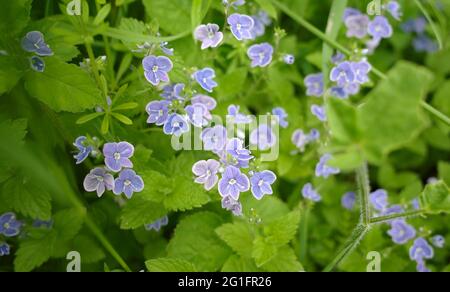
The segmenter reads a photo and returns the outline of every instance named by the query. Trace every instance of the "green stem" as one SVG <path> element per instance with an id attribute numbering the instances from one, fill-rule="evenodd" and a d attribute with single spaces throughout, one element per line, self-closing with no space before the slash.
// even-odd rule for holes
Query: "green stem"
<path id="1" fill-rule="evenodd" d="M 292 10 L 285 5 L 276 0 L 269 0 L 273 5 L 277 7 L 283 12 L 305 28 L 331 46 L 348 56 L 352 56 L 352 52 L 340 44 L 336 41 L 330 38 L 325 34 Z M 445 123 L 448 126 L 450 126 L 450 118 L 436 109 L 429 105 L 425 102 L 421 102 L 421 106 L 431 114 L 435 116 Z M 382 72 L 378 69 L 372 66 L 372 72 L 377 76 L 382 79 L 387 79 L 387 75 Z M 416 1 L 420 4 L 421 3 L 417 0 Z M 428 13 L 424 12 L 429 16 Z"/>
<path id="2" fill-rule="evenodd" d="M 370 217 L 371 219 L 369 201 L 370 187 L 367 164 L 365 161 L 362 166 L 357 169 L 357 181 L 359 198 L 360 204 L 361 220 L 361 224 L 366 226 L 370 224 Z"/>
<path id="3" fill-rule="evenodd" d="M 444 123 L 448 126 L 450 126 L 450 118 L 446 116 L 446 115 L 430 105 L 424 101 L 422 101 L 421 104 L 423 108 L 438 119 Z"/>
<path id="4" fill-rule="evenodd" d="M 401 218 L 405 218 L 419 216 L 425 214 L 425 210 L 413 210 L 415 211 L 410 211 L 402 213 L 393 214 L 385 216 L 375 217 L 376 218 L 371 218 L 370 223 L 373 224 L 380 223 L 384 223 L 390 221 L 394 219 Z"/>
<path id="5" fill-rule="evenodd" d="M 353 232 L 351 236 L 348 240 L 347 242 L 341 250 L 328 266 L 322 271 L 326 272 L 330 272 L 334 270 L 336 266 L 337 266 L 352 253 L 357 246 L 367 233 L 368 232 L 370 227 L 365 225 L 358 225 Z"/>
<path id="6" fill-rule="evenodd" d="M 92 46 L 90 42 L 86 41 L 85 44 L 86 49 L 90 60 L 90 62 L 94 76 L 96 80 L 97 84 L 100 89 L 102 88 L 102 84 L 100 80 L 100 76 L 96 61 L 93 49 L 92 50 Z"/>

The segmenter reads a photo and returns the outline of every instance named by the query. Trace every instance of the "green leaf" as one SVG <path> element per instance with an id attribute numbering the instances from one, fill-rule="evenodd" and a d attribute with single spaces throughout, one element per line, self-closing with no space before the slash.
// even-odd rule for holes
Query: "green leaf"
<path id="1" fill-rule="evenodd" d="M 197 272 L 197 270 L 193 264 L 187 261 L 182 259 L 168 258 L 161 258 L 157 259 L 149 260 L 145 262 L 147 268 L 149 272 L 184 272 L 182 273 L 191 272 Z"/>
<path id="2" fill-rule="evenodd" d="M 450 185 L 450 164 L 449 162 L 441 161 L 438 164 L 438 170 L 439 178 L 443 180 L 447 185 Z"/>
<path id="3" fill-rule="evenodd" d="M 285 246 L 280 248 L 276 255 L 269 261 L 260 267 L 265 271 L 270 272 L 299 272 L 304 271 L 303 267 L 298 260 L 293 249 L 289 246 Z"/>
<path id="4" fill-rule="evenodd" d="M 23 74 L 17 67 L 16 62 L 11 58 L 7 56 L 0 56 L 0 94 L 7 92 L 13 88 L 21 78 Z"/>
<path id="5" fill-rule="evenodd" d="M 147 200 L 140 195 L 141 194 L 136 194 L 133 198 L 129 200 L 123 209 L 121 213 L 120 219 L 121 225 L 119 226 L 123 229 L 135 229 L 141 227 L 145 225 L 153 222 L 161 218 L 167 214 L 167 211 L 161 203 L 159 203 Z"/>
<path id="6" fill-rule="evenodd" d="M 9 206 L 13 210 L 22 214 L 23 215 L 33 219 L 49 220 L 51 216 L 51 198 L 50 194 L 40 188 L 39 187 L 26 182 L 23 178 L 15 177 L 7 181 L 3 186 L 0 195 L 0 200 Z"/>
<path id="7" fill-rule="evenodd" d="M 108 114 L 105 114 L 101 126 L 101 133 L 103 134 L 107 134 L 109 130 L 109 128 L 110 118 Z"/>
<path id="8" fill-rule="evenodd" d="M 357 120 L 357 115 L 356 108 L 347 101 L 335 98 L 328 98 L 326 103 L 326 107 L 327 115 L 332 136 L 338 140 L 342 142 L 351 143 L 357 143 L 360 137 L 361 132 L 358 127 Z"/>
<path id="9" fill-rule="evenodd" d="M 43 72 L 30 71 L 25 76 L 25 86 L 30 95 L 38 99 L 46 104 L 55 111 L 81 112 L 88 109 L 92 109 L 96 105 L 101 104 L 101 93 L 92 79 L 84 70 L 72 64 L 68 64 L 61 61 L 55 57 L 46 58 L 46 70 Z"/>
<path id="10" fill-rule="evenodd" d="M 439 182 L 428 184 L 423 192 L 420 197 L 420 204 L 423 209 L 428 213 L 434 214 L 443 213 L 450 213 L 450 191 L 447 185 L 443 181 L 439 181 Z"/>
<path id="11" fill-rule="evenodd" d="M 289 212 L 289 209 L 286 204 L 279 199 L 275 197 L 271 196 L 265 197 L 264 200 L 255 200 L 253 196 L 249 194 L 243 194 L 240 199 L 243 207 L 244 214 L 250 214 L 254 213 L 260 218 L 262 223 L 269 223 L 283 216 Z"/>
<path id="12" fill-rule="evenodd" d="M 214 213 L 208 212 L 200 212 L 182 219 L 175 230 L 175 233 L 168 246 L 168 253 L 169 257 L 183 259 L 195 265 L 199 271 L 219 271 L 232 252 L 220 239 L 215 232 L 216 228 L 223 224 L 222 219 Z"/>
<path id="13" fill-rule="evenodd" d="M 244 257 L 251 255 L 253 246 L 254 237 L 251 230 L 251 226 L 247 223 L 243 222 L 237 222 L 235 223 L 231 223 L 225 224 L 216 229 L 216 232 L 220 238 L 224 241 L 237 253 L 241 256 Z"/>
<path id="14" fill-rule="evenodd" d="M 78 209 L 65 209 L 55 214 L 54 218 L 54 224 L 53 229 L 49 230 L 35 229 L 30 232 L 27 237 L 21 243 L 16 253 L 16 257 L 14 261 L 14 269 L 18 272 L 28 272 L 40 266 L 56 254 L 59 256 L 70 250 L 70 246 L 65 245 L 68 241 L 74 238 L 81 228 L 84 220 L 85 213 Z"/>
<path id="15" fill-rule="evenodd" d="M 82 227 L 85 217 L 85 210 L 76 209 L 72 208 L 70 209 L 66 209 L 58 212 L 53 216 L 54 222 L 54 229 L 58 234 L 58 241 L 67 241 L 73 239 L 78 233 Z"/>
<path id="16" fill-rule="evenodd" d="M 421 102 L 428 89 L 433 76 L 428 70 L 413 64 L 401 61 L 388 74 L 387 79 L 382 80 L 376 88 L 370 92 L 364 104 L 358 108 L 358 117 L 363 131 L 365 151 L 368 156 L 373 162 L 379 163 L 381 158 L 377 153 L 384 155 L 406 144 L 415 138 L 425 126 L 425 122 L 421 110 Z"/>
<path id="17" fill-rule="evenodd" d="M 225 263 L 221 271 L 224 272 L 261 272 L 261 270 L 257 268 L 254 262 L 251 258 L 245 257 L 247 258 L 236 256 L 238 255 L 231 255 Z"/>
<path id="18" fill-rule="evenodd" d="M 276 255 L 277 251 L 277 247 L 274 245 L 270 243 L 266 242 L 265 238 L 260 236 L 255 239 L 255 240 L 253 244 L 253 248 L 252 255 L 255 261 L 257 266 L 260 267 L 269 261 Z"/>
<path id="19" fill-rule="evenodd" d="M 267 242 L 269 242 L 277 247 L 280 247 L 290 242 L 294 237 L 297 232 L 300 219 L 300 211 L 294 211 L 268 224 L 264 228 L 264 233 Z"/>
<path id="20" fill-rule="evenodd" d="M 221 76 L 219 76 L 218 81 L 219 86 L 217 88 L 219 99 L 226 100 L 242 92 L 244 86 L 246 82 L 248 72 L 247 68 L 237 68 Z"/>
<path id="21" fill-rule="evenodd" d="M 345 153 L 339 153 L 333 154 L 333 156 L 331 160 L 327 163 L 331 166 L 336 167 L 342 170 L 343 171 L 350 171 L 355 169 L 362 165 L 364 161 L 364 157 L 361 152 L 356 149 L 352 148 L 348 148 Z"/>
<path id="22" fill-rule="evenodd" d="M 164 201 L 164 206 L 168 209 L 175 211 L 182 211 L 189 210 L 194 208 L 199 207 L 209 202 L 210 198 L 204 189 L 200 184 L 195 184 L 192 179 L 187 178 L 183 177 L 177 177 L 173 179 L 174 183 L 174 187 L 173 192 L 167 195 L 166 199 Z"/>
<path id="23" fill-rule="evenodd" d="M 132 102 L 128 102 L 130 103 L 125 103 L 114 107 L 113 109 L 116 111 L 123 110 L 129 110 L 137 108 L 139 105 L 138 103 Z"/>
<path id="24" fill-rule="evenodd" d="M 16 253 L 16 256 L 14 262 L 14 270 L 17 272 L 28 272 L 40 266 L 47 261 L 48 261 L 52 253 L 53 248 L 57 239 L 57 234 L 54 232 L 48 232 L 37 238 L 28 238 L 21 243 Z"/>
<path id="25" fill-rule="evenodd" d="M 116 119 L 122 123 L 126 125 L 132 125 L 133 123 L 133 121 L 124 115 L 123 114 L 115 113 L 114 112 L 110 114 Z"/>
<path id="26" fill-rule="evenodd" d="M 93 22 L 94 25 L 96 26 L 101 24 L 108 16 L 111 10 L 111 4 L 108 3 L 100 9 L 100 10 L 96 16 Z"/>
<path id="27" fill-rule="evenodd" d="M 76 121 L 76 124 L 83 124 L 88 122 L 94 119 L 103 115 L 104 115 L 104 112 L 96 112 L 94 113 L 88 114 L 83 116 Z"/>
<path id="28" fill-rule="evenodd" d="M 157 21 L 160 27 L 165 31 L 171 34 L 175 34 L 183 32 L 188 28 L 191 28 L 191 4 L 192 0 L 173 0 L 169 1 L 163 0 L 143 0 L 143 3 L 146 9 L 146 12 L 150 19 Z"/>
<path id="29" fill-rule="evenodd" d="M 0 30 L 4 36 L 4 34 L 15 35 L 23 31 L 27 24 L 30 18 L 31 4 L 33 0 L 15 0 L 13 1 L 2 1 L 0 12 Z"/>

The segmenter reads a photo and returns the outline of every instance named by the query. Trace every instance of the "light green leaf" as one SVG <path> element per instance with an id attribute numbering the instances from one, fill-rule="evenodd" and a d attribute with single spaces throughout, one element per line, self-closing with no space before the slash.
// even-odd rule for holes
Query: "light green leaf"
<path id="1" fill-rule="evenodd" d="M 280 247 L 290 242 L 294 237 L 297 232 L 300 219 L 300 211 L 294 211 L 264 226 L 264 234 L 266 238 L 266 242 L 268 242 L 276 246 L 276 247 Z"/>
<path id="2" fill-rule="evenodd" d="M 83 124 L 88 122 L 94 119 L 103 115 L 104 115 L 104 112 L 96 112 L 94 113 L 88 114 L 83 116 L 76 121 L 76 124 Z"/>
<path id="3" fill-rule="evenodd" d="M 115 113 L 114 112 L 110 114 L 116 119 L 122 123 L 126 125 L 132 125 L 133 123 L 133 121 L 124 115 L 123 114 Z"/>
<path id="4" fill-rule="evenodd" d="M 360 137 L 360 130 L 357 123 L 357 115 L 356 108 L 347 101 L 335 98 L 328 98 L 326 102 L 326 106 L 327 116 L 329 121 L 328 125 L 330 126 L 332 136 L 338 140 L 342 142 L 351 143 L 357 143 Z"/>
<path id="5" fill-rule="evenodd" d="M 165 31 L 171 34 L 175 34 L 183 32 L 187 29 L 191 27 L 191 6 L 192 0 L 173 0 L 169 1 L 163 0 L 143 0 L 143 3 L 146 9 L 146 12 L 150 19 L 157 21 L 160 27 Z"/>
<path id="6" fill-rule="evenodd" d="M 439 181 L 439 182 L 428 184 L 423 192 L 420 197 L 420 206 L 428 213 L 434 214 L 443 213 L 450 213 L 450 191 L 447 185 L 443 181 Z"/>
<path id="7" fill-rule="evenodd" d="M 248 258 L 240 257 L 236 255 L 233 255 L 228 258 L 221 270 L 223 272 L 261 272 L 261 270 L 257 268 L 254 262 L 251 258 Z"/>
<path id="8" fill-rule="evenodd" d="M 254 237 L 251 230 L 251 226 L 247 223 L 243 222 L 237 222 L 225 224 L 216 229 L 216 232 L 220 238 L 228 244 L 235 252 L 244 257 L 248 257 L 252 252 L 253 243 Z"/>
<path id="9" fill-rule="evenodd" d="M 176 229 L 173 237 L 168 246 L 168 253 L 169 257 L 183 259 L 195 265 L 199 271 L 219 271 L 225 262 L 231 254 L 231 250 L 220 239 L 215 232 L 216 228 L 223 224 L 222 219 L 214 213 L 208 212 L 200 212 L 189 216 L 181 220 Z"/>
<path id="10" fill-rule="evenodd" d="M 108 16 L 111 10 L 111 4 L 107 3 L 109 4 L 104 5 L 100 10 L 96 16 L 93 22 L 94 25 L 100 25 Z"/>
<path id="11" fill-rule="evenodd" d="M 278 250 L 277 254 L 268 262 L 261 266 L 262 269 L 268 272 L 299 272 L 304 271 L 303 267 L 298 260 L 293 249 L 288 246 L 284 246 Z"/>
<path id="12" fill-rule="evenodd" d="M 183 273 L 190 272 L 197 272 L 197 270 L 193 264 L 187 261 L 182 259 L 168 258 L 161 258 L 157 259 L 149 260 L 145 262 L 147 268 L 149 272 L 185 272 Z"/>
<path id="13" fill-rule="evenodd" d="M 54 222 L 54 229 L 58 234 L 58 241 L 67 241 L 73 239 L 78 233 L 82 227 L 84 222 L 85 216 L 85 210 L 76 209 L 67 209 L 60 211 L 55 214 L 53 218 Z"/>
<path id="14" fill-rule="evenodd" d="M 147 200 L 140 195 L 142 194 L 135 194 L 132 199 L 129 200 L 123 209 L 121 213 L 120 220 L 122 229 L 135 229 L 151 223 L 161 218 L 167 214 L 167 211 L 161 203 L 159 203 Z"/>
<path id="15" fill-rule="evenodd" d="M 253 244 L 253 248 L 252 255 L 255 261 L 257 266 L 260 267 L 269 261 L 276 255 L 277 251 L 277 247 L 274 245 L 266 241 L 265 238 L 260 236 L 256 238 Z"/>
<path id="16" fill-rule="evenodd" d="M 421 113 L 421 103 L 428 89 L 433 76 L 428 70 L 413 64 L 401 61 L 388 74 L 387 79 L 381 81 L 377 87 L 369 93 L 365 102 L 358 110 L 358 115 L 361 126 L 363 130 L 364 142 L 366 153 L 373 162 L 379 162 L 381 158 L 377 153 L 384 155 L 406 144 L 416 137 L 425 126 L 425 121 Z"/>
<path id="17" fill-rule="evenodd" d="M 46 104 L 55 111 L 81 112 L 87 109 L 91 109 L 95 106 L 101 103 L 101 93 L 92 78 L 82 69 L 72 64 L 68 64 L 61 61 L 55 57 L 46 58 L 46 70 L 42 72 L 29 71 L 25 76 L 25 86 L 30 95 L 38 99 Z"/>
<path id="18" fill-rule="evenodd" d="M 30 237 L 23 241 L 20 245 L 16 253 L 16 256 L 14 260 L 14 270 L 17 272 L 28 272 L 40 266 L 47 261 L 48 261 L 52 253 L 53 247 L 57 239 L 57 234 L 54 232 L 46 232 L 39 237 L 35 238 Z"/>

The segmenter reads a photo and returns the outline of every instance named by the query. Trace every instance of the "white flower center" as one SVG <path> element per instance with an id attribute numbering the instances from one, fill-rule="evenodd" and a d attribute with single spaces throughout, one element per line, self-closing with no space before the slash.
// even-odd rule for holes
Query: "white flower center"
<path id="1" fill-rule="evenodd" d="M 231 179 L 229 182 L 230 185 L 234 185 L 238 182 L 234 179 Z"/>
<path id="2" fill-rule="evenodd" d="M 259 179 L 258 186 L 261 187 L 264 183 L 265 182 L 261 179 L 260 181 Z"/>
<path id="3" fill-rule="evenodd" d="M 159 69 L 160 68 L 156 65 L 155 64 L 152 68 L 152 70 L 155 74 Z"/>
<path id="4" fill-rule="evenodd" d="M 177 128 L 180 127 L 180 123 L 178 122 L 174 122 L 173 125 L 173 127 Z"/>
<path id="5" fill-rule="evenodd" d="M 124 186 L 130 186 L 131 185 L 131 181 L 127 179 L 126 181 L 125 179 Z"/>
<path id="6" fill-rule="evenodd" d="M 121 158 L 121 154 L 117 152 L 115 153 L 114 154 L 114 158 L 115 160 L 119 160 Z"/>

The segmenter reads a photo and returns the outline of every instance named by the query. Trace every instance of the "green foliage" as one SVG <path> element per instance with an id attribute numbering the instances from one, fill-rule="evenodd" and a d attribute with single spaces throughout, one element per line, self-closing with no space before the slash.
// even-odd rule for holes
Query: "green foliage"
<path id="1" fill-rule="evenodd" d="M 189 216 L 181 220 L 175 229 L 175 233 L 168 246 L 168 254 L 170 258 L 177 258 L 185 260 L 195 265 L 199 271 L 219 271 L 231 253 L 230 249 L 219 239 L 215 233 L 215 229 L 223 223 L 222 218 L 215 214 L 210 212 L 200 212 Z"/>
<path id="2" fill-rule="evenodd" d="M 30 95 L 38 99 L 46 104 L 55 111 L 81 112 L 85 110 L 90 109 L 97 105 L 102 104 L 101 94 L 92 78 L 84 71 L 80 68 L 72 64 L 67 64 L 54 57 L 46 58 L 46 69 L 43 73 L 33 71 L 26 74 L 25 78 L 26 82 L 26 88 Z M 51 91 L 47 90 L 52 87 Z"/>
<path id="3" fill-rule="evenodd" d="M 15 271 L 20 272 L 25 272 L 30 271 L 40 266 L 53 256 L 66 255 L 64 254 L 71 250 L 68 244 L 70 240 L 72 240 L 82 227 L 84 215 L 80 210 L 72 209 L 68 209 L 57 212 L 54 216 L 54 228 L 49 230 L 37 229 L 31 231 L 29 237 L 25 238 L 17 251 L 14 266 Z"/>
<path id="4" fill-rule="evenodd" d="M 425 189 L 421 195 L 420 199 L 421 203 L 421 207 L 428 213 L 450 213 L 450 191 L 447 185 L 442 181 L 438 181 L 440 182 L 433 183 L 426 186 Z"/>
<path id="5" fill-rule="evenodd" d="M 146 266 L 149 272 L 195 272 L 198 270 L 189 262 L 181 259 L 169 258 L 160 258 L 158 259 L 146 261 Z"/>

